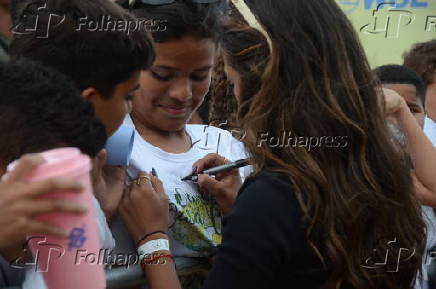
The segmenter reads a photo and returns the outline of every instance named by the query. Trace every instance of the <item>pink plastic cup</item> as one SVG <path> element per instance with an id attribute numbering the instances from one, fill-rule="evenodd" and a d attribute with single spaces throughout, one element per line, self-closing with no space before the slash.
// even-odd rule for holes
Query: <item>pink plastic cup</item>
<path id="1" fill-rule="evenodd" d="M 49 236 L 29 236 L 29 245 L 37 265 L 37 270 L 42 273 L 48 289 L 105 289 L 106 285 L 103 263 L 99 258 L 101 246 L 97 226 L 90 175 L 91 165 L 90 158 L 75 148 L 62 148 L 41 153 L 46 162 L 34 170 L 28 177 L 28 181 L 39 181 L 53 177 L 67 177 L 79 181 L 84 187 L 86 191 L 79 193 L 70 192 L 47 194 L 43 198 L 56 198 L 70 200 L 86 207 L 89 211 L 84 215 L 77 215 L 65 213 L 56 213 L 39 216 L 38 220 L 66 229 L 69 233 L 69 237 L 65 239 Z"/>

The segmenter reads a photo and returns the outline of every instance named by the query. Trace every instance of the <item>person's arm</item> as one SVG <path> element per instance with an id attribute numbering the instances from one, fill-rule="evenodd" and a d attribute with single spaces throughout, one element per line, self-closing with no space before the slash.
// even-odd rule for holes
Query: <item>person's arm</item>
<path id="1" fill-rule="evenodd" d="M 423 205 L 436 208 L 436 192 L 432 191 L 431 191 L 424 186 L 414 174 L 412 174 L 414 184 L 418 201 Z"/>
<path id="2" fill-rule="evenodd" d="M 120 205 L 120 213 L 124 220 L 131 235 L 134 241 L 138 241 L 148 234 L 160 231 L 167 232 L 169 225 L 169 210 L 168 197 L 165 193 L 161 182 L 155 177 L 150 174 L 140 173 L 137 179 L 132 182 L 131 189 L 124 195 Z M 147 284 L 149 289 L 181 289 L 180 285 L 172 259 L 167 257 L 164 261 L 157 264 L 144 265 L 142 267 L 146 276 Z M 167 235 L 158 232 L 141 241 L 140 245 L 155 239 L 168 239 Z M 161 251 L 160 253 L 170 254 L 169 251 Z"/>
<path id="3" fill-rule="evenodd" d="M 181 289 L 180 283 L 177 275 L 174 261 L 170 258 L 166 257 L 154 264 L 142 265 L 142 267 L 146 277 L 148 288 L 153 289 Z M 140 243 L 143 244 L 150 240 L 161 239 L 168 239 L 167 235 L 160 234 L 156 234 Z M 170 251 L 159 251 L 160 254 L 170 254 Z"/>
<path id="4" fill-rule="evenodd" d="M 385 95 L 387 114 L 394 116 L 398 124 L 401 128 L 406 138 L 408 151 L 412 159 L 415 168 L 415 173 L 418 178 L 427 189 L 433 192 L 436 192 L 436 149 L 426 136 L 414 117 L 403 98 L 399 94 L 392 90 L 388 89 L 383 89 Z"/>

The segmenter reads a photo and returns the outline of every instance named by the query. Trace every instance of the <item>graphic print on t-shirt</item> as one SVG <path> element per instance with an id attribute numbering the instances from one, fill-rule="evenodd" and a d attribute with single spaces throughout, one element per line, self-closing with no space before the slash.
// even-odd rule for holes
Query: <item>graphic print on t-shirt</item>
<path id="1" fill-rule="evenodd" d="M 182 244 L 191 250 L 201 253 L 211 253 L 215 247 L 221 243 L 221 217 L 219 208 L 215 201 L 203 198 L 197 191 L 193 191 L 186 188 L 182 185 L 172 188 L 172 194 L 169 194 L 173 207 L 175 220 L 170 229 L 173 237 Z"/>
<path id="2" fill-rule="evenodd" d="M 212 126 L 202 125 L 187 125 L 186 130 L 191 138 L 192 146 L 190 150 L 184 153 L 173 153 L 167 152 L 149 143 L 136 132 L 134 144 L 128 170 L 128 175 L 131 180 L 135 179 L 139 172 L 143 171 L 148 172 L 154 168 L 163 184 L 164 189 L 170 200 L 171 214 L 169 233 L 172 253 L 177 257 L 208 257 L 215 253 L 217 247 L 221 242 L 221 217 L 220 210 L 215 201 L 208 197 L 204 198 L 201 194 L 196 183 L 183 181 L 180 180 L 191 173 L 193 163 L 211 153 L 217 153 L 231 161 L 247 158 L 243 144 L 232 137 L 231 133 Z M 134 127 L 129 116 L 124 124 Z M 248 175 L 244 169 L 240 169 L 242 179 Z"/>

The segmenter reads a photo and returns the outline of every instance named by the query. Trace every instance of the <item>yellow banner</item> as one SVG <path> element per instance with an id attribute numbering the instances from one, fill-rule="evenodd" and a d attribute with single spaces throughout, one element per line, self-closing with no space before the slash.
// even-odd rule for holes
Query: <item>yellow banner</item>
<path id="1" fill-rule="evenodd" d="M 349 17 L 358 33 L 371 65 L 374 67 L 386 64 L 402 64 L 402 57 L 403 53 L 411 48 L 414 43 L 427 41 L 432 39 L 436 39 L 436 0 L 336 0 L 339 5 Z M 232 0 L 252 25 L 255 21 L 251 13 L 247 13 L 247 7 L 243 4 L 243 0 Z"/>
<path id="2" fill-rule="evenodd" d="M 436 39 L 436 0 L 335 0 L 350 18 L 362 42 L 367 54 L 368 59 L 373 67 L 386 64 L 402 64 L 402 57 L 403 53 L 411 48 L 414 43 L 427 41 L 432 39 Z"/>

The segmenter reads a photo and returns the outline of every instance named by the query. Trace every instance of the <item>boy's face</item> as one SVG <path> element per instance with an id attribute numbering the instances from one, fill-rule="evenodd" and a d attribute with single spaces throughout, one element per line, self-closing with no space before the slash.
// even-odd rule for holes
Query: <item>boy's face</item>
<path id="1" fill-rule="evenodd" d="M 132 77 L 126 81 L 116 85 L 110 98 L 108 99 L 103 98 L 98 92 L 92 89 L 88 89 L 83 92 L 84 98 L 91 102 L 94 106 L 97 116 L 106 128 L 107 135 L 110 136 L 120 127 L 126 115 L 132 111 L 132 102 L 133 94 L 139 87 L 139 81 L 140 71 L 133 73 Z M 86 96 L 87 92 L 91 95 Z"/>
<path id="2" fill-rule="evenodd" d="M 432 118 L 435 122 L 436 120 L 436 72 L 433 78 L 433 82 L 431 83 L 427 86 L 426 97 L 426 107 L 427 113 L 431 119 Z"/>
<path id="3" fill-rule="evenodd" d="M 142 72 L 140 80 L 141 87 L 136 94 L 133 103 L 133 115 L 146 126 L 153 129 L 161 131 L 172 132 L 179 131 L 185 127 L 192 115 L 198 108 L 201 104 L 210 87 L 212 70 L 214 65 L 214 61 L 216 46 L 212 40 L 208 39 L 197 39 L 190 37 L 184 37 L 178 39 L 155 44 L 156 57 L 152 66 L 147 70 Z"/>
<path id="4" fill-rule="evenodd" d="M 416 87 L 411 84 L 383 84 L 382 86 L 385 88 L 391 89 L 395 91 L 403 97 L 419 125 L 423 128 L 424 124 L 425 112 L 423 104 L 420 98 L 418 97 Z"/>

